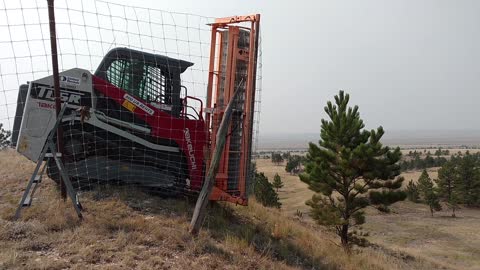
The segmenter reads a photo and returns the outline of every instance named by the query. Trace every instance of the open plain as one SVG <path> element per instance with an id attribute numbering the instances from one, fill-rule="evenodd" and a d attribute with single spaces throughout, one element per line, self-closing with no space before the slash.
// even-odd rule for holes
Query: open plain
<path id="1" fill-rule="evenodd" d="M 392 212 L 388 214 L 383 213 L 371 207 L 367 209 L 366 223 L 362 226 L 366 232 L 370 232 L 368 240 L 372 243 L 393 252 L 398 251 L 409 255 L 411 259 L 418 258 L 431 262 L 438 263 L 443 269 L 480 269 L 480 235 L 477 230 L 480 226 L 480 209 L 461 208 L 457 213 L 457 218 L 450 218 L 450 212 L 445 206 L 443 211 L 434 213 L 434 217 L 430 217 L 430 213 L 427 205 L 406 201 L 397 203 L 392 206 Z M 299 177 L 285 172 L 285 164 L 275 165 L 268 159 L 257 159 L 257 170 L 263 172 L 271 180 L 276 172 L 280 175 L 285 185 L 279 192 L 282 205 L 282 212 L 289 216 L 296 216 L 298 211 L 303 212 L 303 218 L 313 223 L 308 214 L 309 208 L 305 203 L 314 193 L 308 189 L 306 184 L 300 181 Z M 411 179 L 417 181 L 422 171 L 416 170 L 402 173 L 407 182 Z M 437 177 L 438 168 L 432 168 L 427 170 L 432 179 Z"/>

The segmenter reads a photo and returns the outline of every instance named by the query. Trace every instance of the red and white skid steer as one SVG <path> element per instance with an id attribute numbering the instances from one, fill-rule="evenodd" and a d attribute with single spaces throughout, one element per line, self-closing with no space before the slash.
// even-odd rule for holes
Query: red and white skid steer
<path id="1" fill-rule="evenodd" d="M 204 181 L 211 150 L 215 145 L 215 135 L 227 104 L 231 101 L 234 91 L 240 89 L 240 98 L 236 99 L 229 131 L 211 199 L 228 201 L 243 205 L 247 204 L 247 188 L 251 177 L 250 170 L 251 147 L 255 98 L 256 61 L 258 46 L 259 15 L 252 15 L 216 19 L 212 26 L 210 62 L 206 105 L 201 99 L 189 96 L 187 88 L 182 85 L 181 76 L 193 63 L 160 55 L 124 48 L 115 48 L 107 53 L 93 74 L 87 70 L 76 68 L 60 72 L 60 94 L 62 102 L 67 102 L 67 107 L 60 126 L 63 131 L 63 163 L 74 186 L 83 187 L 103 182 L 113 182 L 127 184 L 135 184 L 171 194 L 198 193 Z M 46 143 L 47 137 L 56 122 L 53 75 L 20 86 L 13 137 L 17 151 L 36 163 Z M 55 162 L 47 162 L 47 175 L 58 182 L 60 178 Z"/>

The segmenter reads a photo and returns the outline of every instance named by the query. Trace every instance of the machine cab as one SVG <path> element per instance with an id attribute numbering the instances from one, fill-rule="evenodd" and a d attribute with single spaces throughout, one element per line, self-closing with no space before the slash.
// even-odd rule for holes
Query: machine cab
<path id="1" fill-rule="evenodd" d="M 183 101 L 181 97 L 181 92 L 182 88 L 180 74 L 194 64 L 186 61 L 170 58 L 165 56 L 142 52 L 126 48 L 114 48 L 103 59 L 95 73 L 95 76 L 107 81 L 130 94 L 161 110 L 168 112 L 174 117 L 179 118 L 182 111 Z M 188 94 L 184 93 L 185 97 Z"/>

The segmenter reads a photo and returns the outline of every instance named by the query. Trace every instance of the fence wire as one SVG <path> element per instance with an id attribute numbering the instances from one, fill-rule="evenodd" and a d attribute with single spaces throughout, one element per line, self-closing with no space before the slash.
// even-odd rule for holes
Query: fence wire
<path id="1" fill-rule="evenodd" d="M 202 106 L 205 102 L 209 69 L 211 33 L 210 24 L 215 18 L 121 4 L 98 0 L 63 1 L 55 0 L 55 18 L 59 67 L 60 73 L 76 68 L 81 69 L 80 73 L 73 72 L 61 77 L 65 80 L 74 80 L 63 84 L 62 98 L 73 102 L 69 120 L 63 124 L 65 135 L 65 163 L 75 187 L 83 191 L 104 182 L 151 187 L 160 191 L 186 193 L 185 185 L 189 185 L 188 190 L 198 189 L 205 170 L 206 159 L 203 155 L 204 148 L 209 142 L 200 125 Z M 53 106 L 52 93 L 46 84 L 45 78 L 52 75 L 49 23 L 47 1 L 42 0 L 14 1 L 3 0 L 0 5 L 0 122 L 5 130 L 17 132 L 15 121 L 29 126 L 29 137 L 42 137 L 48 130 L 49 120 L 45 118 L 39 110 L 24 116 L 24 108 L 29 106 L 21 97 L 21 86 L 33 82 L 31 87 L 37 98 L 44 98 L 36 106 Z M 261 59 L 262 54 L 259 50 L 252 149 L 253 153 L 257 145 L 262 72 Z M 84 70 L 102 80 L 92 79 L 90 102 L 84 101 L 85 93 L 80 93 L 81 98 L 71 97 L 83 89 L 77 81 Z M 122 93 L 112 88 L 112 84 L 117 88 L 125 90 L 129 96 L 129 101 L 119 104 L 114 102 Z M 92 107 L 96 110 L 87 117 L 79 115 L 78 110 L 85 106 Z M 54 165 L 47 167 L 48 176 L 58 181 L 59 177 Z M 13 144 L 19 149 L 26 146 L 21 144 L 21 138 L 13 137 Z M 39 151 L 33 145 L 28 145 L 30 152 Z M 181 138 L 185 145 L 177 143 L 174 138 Z M 187 161 L 193 159 L 198 163 L 192 165 Z M 23 86 L 25 94 L 29 87 Z M 142 116 L 135 115 L 140 110 Z"/>

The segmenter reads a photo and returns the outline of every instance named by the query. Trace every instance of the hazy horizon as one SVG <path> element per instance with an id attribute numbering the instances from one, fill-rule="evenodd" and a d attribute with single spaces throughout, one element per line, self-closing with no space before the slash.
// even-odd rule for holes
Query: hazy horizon
<path id="1" fill-rule="evenodd" d="M 383 144 L 389 145 L 412 146 L 420 146 L 424 145 L 433 146 L 458 146 L 462 145 L 471 146 L 480 146 L 480 129 L 478 130 L 393 130 L 387 131 L 381 140 Z M 309 142 L 317 143 L 320 138 L 320 131 L 316 132 L 300 133 L 260 133 L 258 137 L 258 149 L 271 149 L 294 148 L 307 148 Z"/>
<path id="2" fill-rule="evenodd" d="M 387 130 L 384 128 L 386 134 L 392 132 L 479 132 L 480 134 L 480 128 L 476 129 L 391 129 Z M 265 135 L 273 135 L 277 134 L 288 135 L 311 134 L 320 134 L 320 127 L 319 125 L 318 132 L 283 132 L 279 133 L 275 132 L 260 132 L 260 136 Z M 377 129 L 375 128 L 364 128 L 368 130 L 373 129 Z"/>

